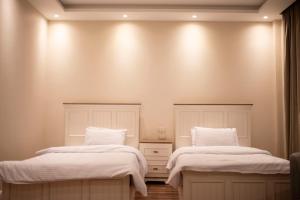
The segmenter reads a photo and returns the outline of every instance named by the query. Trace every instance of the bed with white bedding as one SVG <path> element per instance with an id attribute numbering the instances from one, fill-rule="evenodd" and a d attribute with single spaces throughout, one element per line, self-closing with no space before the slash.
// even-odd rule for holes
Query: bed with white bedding
<path id="1" fill-rule="evenodd" d="M 37 152 L 38 156 L 22 161 L 10 161 L 0 162 L 0 177 L 5 183 L 16 184 L 26 184 L 62 181 L 96 179 L 110 179 L 131 176 L 134 185 L 137 191 L 146 196 L 147 191 L 144 182 L 144 177 L 147 170 L 147 164 L 142 154 L 136 149 L 132 147 L 123 145 L 87 145 L 85 146 L 77 146 L 55 147 L 47 149 Z"/>
<path id="2" fill-rule="evenodd" d="M 88 200 L 92 199 L 109 200 L 125 200 L 134 199 L 135 190 L 146 196 L 147 192 L 144 181 L 144 177 L 147 172 L 147 167 L 146 162 L 142 154 L 137 150 L 138 138 L 139 112 L 139 105 L 108 105 L 74 104 L 66 106 L 65 112 L 66 144 L 72 146 L 54 147 L 39 151 L 35 157 L 22 161 L 10 161 L 0 162 L 0 180 L 3 181 L 3 189 L 2 200 Z M 97 128 L 93 127 L 85 129 L 90 126 L 107 127 L 105 128 Z"/>
<path id="3" fill-rule="evenodd" d="M 211 200 L 282 200 L 286 200 L 290 199 L 289 173 L 289 161 L 272 156 L 270 152 L 245 146 L 251 146 L 251 116 L 250 118 L 251 105 L 175 105 L 176 131 L 176 150 L 170 158 L 167 166 L 171 171 L 167 183 L 178 189 L 180 193 L 180 198 L 184 200 L 196 200 L 200 199 Z M 222 127 L 237 127 L 232 129 L 228 128 L 219 129 Z M 201 127 L 212 127 L 216 128 L 215 130 L 207 128 Z M 225 133 L 231 133 L 232 136 Z M 194 133 L 196 129 L 197 134 Z"/>
<path id="4" fill-rule="evenodd" d="M 174 152 L 168 162 L 167 167 L 171 172 L 167 183 L 177 188 L 182 182 L 180 173 L 183 171 L 206 172 L 230 172 L 244 174 L 289 174 L 289 161 L 276 157 L 272 156 L 270 152 L 250 147 L 232 146 L 202 146 L 198 147 L 194 146 L 188 147 L 181 147 Z"/>
<path id="5" fill-rule="evenodd" d="M 132 147 L 121 145 L 93 145 L 91 146 L 78 146 L 56 147 L 43 150 L 39 152 L 37 156 L 23 161 L 6 161 L 0 163 L 0 179 L 7 184 L 25 184 L 50 183 L 48 190 L 51 189 L 51 183 L 63 181 L 82 180 L 98 180 L 102 179 L 106 180 L 113 179 L 122 179 L 125 177 L 132 177 L 132 181 L 133 185 L 137 191 L 144 195 L 148 194 L 144 181 L 144 177 L 147 170 L 147 164 L 142 154 L 136 149 Z M 4 190 L 4 200 L 6 196 L 8 191 Z"/>

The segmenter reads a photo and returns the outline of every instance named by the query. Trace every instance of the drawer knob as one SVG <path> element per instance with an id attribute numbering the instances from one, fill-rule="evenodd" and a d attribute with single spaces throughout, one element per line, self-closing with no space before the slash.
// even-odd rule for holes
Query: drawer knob
<path id="1" fill-rule="evenodd" d="M 157 168 L 153 168 L 154 171 L 157 171 L 159 169 Z"/>
<path id="2" fill-rule="evenodd" d="M 154 153 L 160 153 L 156 150 L 154 151 L 152 152 Z"/>

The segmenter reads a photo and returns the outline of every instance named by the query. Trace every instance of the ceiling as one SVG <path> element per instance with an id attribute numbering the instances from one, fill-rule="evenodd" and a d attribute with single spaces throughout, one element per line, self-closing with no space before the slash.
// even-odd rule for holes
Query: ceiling
<path id="1" fill-rule="evenodd" d="M 86 4 L 91 4 L 95 5 L 100 4 L 133 4 L 138 5 L 136 4 L 145 5 L 163 5 L 161 4 L 170 5 L 176 4 L 179 5 L 215 5 L 219 6 L 230 5 L 237 6 L 235 5 L 256 6 L 260 6 L 267 0 L 214 0 L 164 0 L 113 0 L 115 1 L 108 0 L 61 0 L 62 4 L 67 5 L 77 4 L 81 5 Z"/>
<path id="2" fill-rule="evenodd" d="M 296 0 L 28 0 L 31 4 L 45 16 L 48 20 L 146 20 L 169 21 L 272 21 L 281 18 L 280 13 Z M 262 18 L 268 15 L 268 19 Z M 126 13 L 126 18 L 123 17 Z"/>

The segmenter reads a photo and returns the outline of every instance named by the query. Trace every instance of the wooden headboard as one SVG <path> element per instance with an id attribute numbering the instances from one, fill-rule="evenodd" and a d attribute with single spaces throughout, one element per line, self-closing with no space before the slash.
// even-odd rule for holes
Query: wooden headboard
<path id="1" fill-rule="evenodd" d="M 216 128 L 236 128 L 240 145 L 243 146 L 251 146 L 251 112 L 252 106 L 251 104 L 235 105 L 192 105 L 184 104 L 186 105 L 175 104 L 175 125 L 176 139 L 175 137 L 176 148 L 184 146 L 191 146 L 191 128 L 198 126 Z"/>
<path id="2" fill-rule="evenodd" d="M 80 145 L 84 143 L 85 131 L 86 128 L 91 126 L 98 127 L 108 128 L 123 129 L 127 129 L 126 138 L 126 145 L 132 146 L 138 148 L 139 140 L 139 124 L 140 104 L 94 104 L 64 103 L 65 113 L 65 145 Z"/>

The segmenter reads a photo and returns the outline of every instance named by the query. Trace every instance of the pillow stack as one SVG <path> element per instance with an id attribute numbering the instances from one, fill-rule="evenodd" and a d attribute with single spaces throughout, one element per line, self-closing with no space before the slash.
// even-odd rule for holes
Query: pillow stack
<path id="1" fill-rule="evenodd" d="M 195 127 L 191 129 L 192 141 L 192 145 L 195 146 L 239 146 L 238 138 L 237 136 L 237 132 L 235 128 L 209 128 L 199 127 Z"/>
<path id="2" fill-rule="evenodd" d="M 87 129 L 86 127 L 85 140 L 85 145 L 125 145 L 126 133 L 127 130 L 125 129 L 112 129 L 104 128 L 92 127 L 88 127 Z"/>

